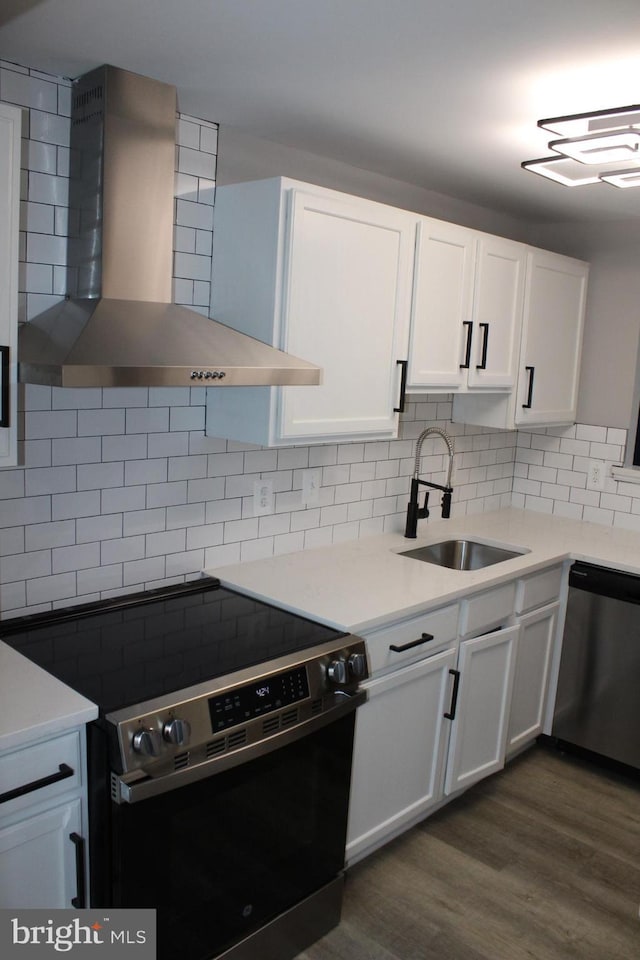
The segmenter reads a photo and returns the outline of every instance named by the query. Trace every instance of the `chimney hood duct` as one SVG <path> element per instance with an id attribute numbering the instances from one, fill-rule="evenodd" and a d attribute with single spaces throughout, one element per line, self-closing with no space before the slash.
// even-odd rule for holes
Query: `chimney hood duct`
<path id="1" fill-rule="evenodd" d="M 19 378 L 25 382 L 67 387 L 299 385 L 319 384 L 322 370 L 171 301 L 172 283 L 176 94 L 175 87 L 106 65 L 74 81 L 71 126 L 71 168 L 67 278 L 68 298 L 19 327 Z"/>

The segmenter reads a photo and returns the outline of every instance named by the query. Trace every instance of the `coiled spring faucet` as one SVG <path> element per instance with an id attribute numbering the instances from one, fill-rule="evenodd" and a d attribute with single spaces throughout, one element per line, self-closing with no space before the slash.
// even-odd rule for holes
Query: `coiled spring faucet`
<path id="1" fill-rule="evenodd" d="M 429 517 L 428 503 L 429 491 L 426 491 L 423 506 L 419 507 L 419 489 L 420 485 L 443 491 L 441 507 L 442 513 L 442 518 L 450 518 L 451 498 L 453 490 L 451 483 L 454 453 L 453 439 L 443 430 L 437 427 L 429 427 L 422 432 L 418 438 L 416 446 L 414 474 L 411 480 L 411 489 L 407 512 L 405 538 L 415 539 L 417 535 L 417 520 Z M 419 478 L 420 463 L 422 444 L 427 437 L 434 434 L 439 436 L 446 442 L 449 458 L 449 462 L 446 486 L 425 481 Z"/>

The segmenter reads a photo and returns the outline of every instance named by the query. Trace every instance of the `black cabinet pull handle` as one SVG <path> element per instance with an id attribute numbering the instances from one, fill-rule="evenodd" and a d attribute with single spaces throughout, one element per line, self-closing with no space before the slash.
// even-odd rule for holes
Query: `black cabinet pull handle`
<path id="1" fill-rule="evenodd" d="M 454 720 L 456 712 L 460 679 L 460 671 L 455 669 L 449 669 L 449 674 L 454 676 L 454 681 L 453 686 L 451 703 L 449 712 L 444 712 L 444 717 L 450 720 Z"/>
<path id="2" fill-rule="evenodd" d="M 472 329 L 473 323 L 470 321 L 463 321 L 463 326 L 468 328 L 467 331 L 467 339 L 465 351 L 465 362 L 460 365 L 460 369 L 469 369 L 471 356 L 472 336 Z"/>
<path id="3" fill-rule="evenodd" d="M 7 345 L 0 345 L 0 375 L 1 379 L 0 400 L 0 427 L 4 428 L 8 428 L 10 424 L 10 410 L 9 367 L 10 347 Z"/>
<path id="4" fill-rule="evenodd" d="M 59 766 L 59 772 L 13 789 L 0 795 L 0 803 L 4 803 L 40 789 L 52 784 L 70 777 L 74 775 L 74 770 L 62 762 Z"/>
<path id="5" fill-rule="evenodd" d="M 526 409 L 530 409 L 532 405 L 533 390 L 535 370 L 535 366 L 525 366 L 525 370 L 529 373 L 529 380 L 527 398 L 527 402 L 522 404 L 522 408 Z"/>
<path id="6" fill-rule="evenodd" d="M 475 365 L 477 370 L 485 370 L 486 368 L 488 343 L 489 327 L 489 323 L 480 323 L 479 326 L 483 331 L 483 340 L 481 360 L 480 364 Z"/>
<path id="7" fill-rule="evenodd" d="M 403 652 L 430 641 L 434 639 L 434 635 L 427 633 L 422 633 L 421 637 L 402 645 L 390 644 L 389 649 L 394 652 Z"/>
<path id="8" fill-rule="evenodd" d="M 407 374 L 408 360 L 398 360 L 396 364 L 401 366 L 401 372 L 400 395 L 399 406 L 393 408 L 394 412 L 404 412 L 405 408 Z"/>
<path id="9" fill-rule="evenodd" d="M 69 835 L 69 838 L 75 846 L 75 850 L 77 895 L 71 899 L 71 905 L 77 909 L 83 909 L 86 905 L 86 890 L 85 867 L 84 851 L 85 843 L 84 838 L 74 832 Z"/>

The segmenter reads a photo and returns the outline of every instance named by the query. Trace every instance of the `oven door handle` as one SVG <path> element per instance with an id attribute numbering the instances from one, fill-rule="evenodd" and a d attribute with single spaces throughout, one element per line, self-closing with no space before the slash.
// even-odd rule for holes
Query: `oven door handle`
<path id="1" fill-rule="evenodd" d="M 366 690 L 360 689 L 354 693 L 339 690 L 334 693 L 334 703 L 325 711 L 298 724 L 235 750 L 154 778 L 139 771 L 120 775 L 111 773 L 111 797 L 117 803 L 136 803 L 183 787 L 255 759 L 308 735 L 353 712 L 368 699 Z"/>

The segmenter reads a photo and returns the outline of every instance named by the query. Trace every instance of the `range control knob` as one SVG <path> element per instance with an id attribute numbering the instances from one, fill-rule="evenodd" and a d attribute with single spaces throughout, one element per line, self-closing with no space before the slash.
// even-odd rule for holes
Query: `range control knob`
<path id="1" fill-rule="evenodd" d="M 340 684 L 345 684 L 347 680 L 347 662 L 342 659 L 331 661 L 327 668 L 327 676 L 333 683 Z"/>
<path id="2" fill-rule="evenodd" d="M 159 756 L 162 744 L 161 736 L 159 731 L 153 728 L 142 728 L 135 733 L 132 739 L 132 747 L 134 752 L 148 756 Z"/>
<path id="3" fill-rule="evenodd" d="M 348 659 L 348 666 L 350 675 L 354 678 L 361 679 L 365 677 L 367 673 L 367 663 L 365 654 L 361 653 L 352 653 Z"/>
<path id="4" fill-rule="evenodd" d="M 165 740 L 172 744 L 181 746 L 188 744 L 191 732 L 191 728 L 188 721 L 178 718 L 173 718 L 164 723 L 162 734 Z"/>

